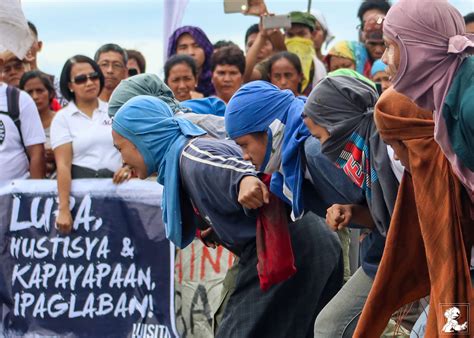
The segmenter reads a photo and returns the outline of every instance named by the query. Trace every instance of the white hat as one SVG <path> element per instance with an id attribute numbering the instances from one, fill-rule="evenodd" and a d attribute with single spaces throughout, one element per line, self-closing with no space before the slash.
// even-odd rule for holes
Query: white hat
<path id="1" fill-rule="evenodd" d="M 312 14 L 314 15 L 317 21 L 321 26 L 326 33 L 326 40 L 325 38 L 326 47 L 335 37 L 331 32 L 329 28 L 326 20 L 322 12 L 318 10 L 312 10 L 311 13 Z"/>

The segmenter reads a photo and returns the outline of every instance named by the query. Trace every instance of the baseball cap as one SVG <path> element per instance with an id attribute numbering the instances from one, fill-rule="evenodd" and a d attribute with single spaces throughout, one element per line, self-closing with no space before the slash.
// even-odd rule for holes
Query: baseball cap
<path id="1" fill-rule="evenodd" d="M 312 30 L 315 30 L 316 20 L 315 16 L 309 13 L 302 12 L 296 11 L 294 11 L 289 13 L 291 22 L 293 24 L 301 24 L 307 26 Z"/>

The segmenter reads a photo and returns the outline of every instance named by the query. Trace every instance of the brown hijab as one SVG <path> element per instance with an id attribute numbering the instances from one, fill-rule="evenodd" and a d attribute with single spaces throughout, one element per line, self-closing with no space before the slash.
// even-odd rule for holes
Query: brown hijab
<path id="1" fill-rule="evenodd" d="M 430 309 L 427 322 L 426 337 L 435 337 L 442 334 L 442 329 L 446 322 L 445 311 L 458 304 L 467 304 L 474 305 L 468 260 L 465 248 L 471 248 L 474 229 L 474 222 L 469 216 L 468 198 L 439 146 L 434 140 L 432 113 L 421 109 L 406 97 L 389 88 L 381 97 L 377 103 L 374 116 L 380 136 L 388 143 L 402 143 L 408 159 L 408 167 L 400 186 L 382 260 L 372 288 L 358 324 L 354 337 L 380 337 L 391 315 L 402 306 L 430 294 Z M 467 321 L 470 334 L 474 328 L 474 306 L 469 311 L 460 306 L 461 315 L 457 320 L 461 324 Z"/>

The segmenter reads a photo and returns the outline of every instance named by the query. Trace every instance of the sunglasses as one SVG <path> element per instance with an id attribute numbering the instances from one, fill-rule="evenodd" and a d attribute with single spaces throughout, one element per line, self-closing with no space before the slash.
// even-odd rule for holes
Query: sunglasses
<path id="1" fill-rule="evenodd" d="M 99 79 L 100 77 L 98 72 L 92 72 L 88 74 L 82 74 L 77 76 L 72 79 L 71 78 L 71 83 L 78 84 L 78 85 L 83 84 L 85 84 L 87 81 L 88 80 L 94 81 Z"/>
<path id="2" fill-rule="evenodd" d="M 128 76 L 130 77 L 138 74 L 138 70 L 134 68 L 130 68 L 129 70 L 128 68 Z"/>

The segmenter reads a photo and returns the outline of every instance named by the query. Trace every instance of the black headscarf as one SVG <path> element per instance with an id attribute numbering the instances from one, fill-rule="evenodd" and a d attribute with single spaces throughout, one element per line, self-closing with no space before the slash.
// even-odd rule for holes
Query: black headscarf
<path id="1" fill-rule="evenodd" d="M 335 76 L 325 78 L 314 88 L 305 105 L 304 112 L 313 122 L 327 129 L 330 136 L 322 145 L 322 151 L 327 157 L 344 171 L 365 193 L 368 205 L 377 228 L 382 235 L 386 235 L 396 199 L 398 188 L 398 182 L 391 168 L 386 146 L 379 136 L 373 118 L 374 106 L 379 96 L 374 88 L 362 80 L 348 76 Z"/>

